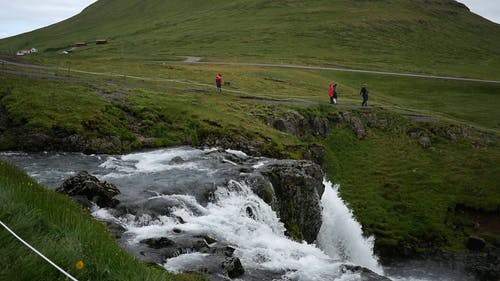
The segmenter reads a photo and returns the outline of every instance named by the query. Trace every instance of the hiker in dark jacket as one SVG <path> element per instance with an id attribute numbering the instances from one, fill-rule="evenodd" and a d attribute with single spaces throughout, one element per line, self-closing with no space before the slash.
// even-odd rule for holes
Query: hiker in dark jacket
<path id="1" fill-rule="evenodd" d="M 367 106 L 368 96 L 368 91 L 366 87 L 366 85 L 363 85 L 362 89 L 361 87 L 360 95 L 361 95 L 363 99 L 362 106 Z"/>
<path id="2" fill-rule="evenodd" d="M 216 81 L 217 91 L 220 93 L 222 93 L 222 76 L 219 72 L 216 76 Z"/>
<path id="3" fill-rule="evenodd" d="M 336 88 L 337 84 L 333 82 L 329 85 L 329 91 L 330 103 L 332 104 L 336 104 L 337 102 L 337 93 Z"/>

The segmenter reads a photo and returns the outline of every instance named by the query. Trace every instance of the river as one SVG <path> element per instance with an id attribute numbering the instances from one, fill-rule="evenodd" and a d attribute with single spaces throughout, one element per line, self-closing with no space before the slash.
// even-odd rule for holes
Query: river
<path id="1" fill-rule="evenodd" d="M 466 281 L 473 280 L 459 269 L 423 261 L 382 267 L 373 251 L 374 237 L 363 237 L 361 227 L 339 195 L 339 187 L 324 179 L 325 191 L 321 199 L 323 221 L 315 244 L 301 243 L 287 238 L 283 224 L 271 207 L 255 194 L 246 178 L 252 171 L 276 160 L 267 158 L 251 157 L 239 151 L 216 149 L 196 149 L 189 146 L 132 153 L 125 155 L 86 155 L 79 153 L 43 153 L 1 152 L 0 158 L 13 163 L 23 169 L 39 182 L 53 189 L 59 186 L 66 178 L 84 170 L 103 180 L 113 183 L 120 189 L 121 210 L 93 208 L 92 216 L 123 228 L 123 234 L 117 239 L 121 246 L 145 261 L 157 263 L 174 272 L 199 271 L 208 273 L 212 280 L 229 280 L 218 270 L 221 257 L 205 251 L 196 251 L 192 237 L 210 237 L 222 249 L 227 246 L 231 247 L 245 269 L 245 273 L 240 280 L 296 280 L 300 281 L 355 280 L 366 280 L 359 272 L 347 270 L 345 265 L 358 265 L 396 281 Z M 174 253 L 145 247 L 143 242 L 164 237 L 180 245 L 189 245 Z"/>

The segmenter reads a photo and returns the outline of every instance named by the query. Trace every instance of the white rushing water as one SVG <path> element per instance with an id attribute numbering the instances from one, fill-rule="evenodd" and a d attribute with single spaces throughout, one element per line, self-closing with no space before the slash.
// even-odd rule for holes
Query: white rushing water
<path id="1" fill-rule="evenodd" d="M 339 196 L 338 191 L 339 185 L 332 186 L 331 182 L 324 180 L 325 190 L 322 199 L 323 215 L 323 222 L 317 240 L 319 247 L 332 258 L 351 262 L 370 269 L 379 274 L 383 275 L 383 270 L 379 264 L 377 258 L 373 253 L 374 237 L 367 238 L 363 238 L 361 225 L 356 221 L 351 211 Z"/>
<path id="2" fill-rule="evenodd" d="M 239 257 L 245 269 L 264 269 L 271 272 L 285 272 L 285 280 L 359 280 L 359 275 L 341 270 L 343 263 L 361 265 L 382 274 L 382 270 L 372 252 L 373 240 L 362 238 L 360 225 L 355 221 L 351 213 L 339 197 L 337 191 L 330 182 L 325 181 L 325 192 L 323 196 L 323 215 L 325 222 L 321 228 L 319 246 L 297 242 L 289 239 L 284 235 L 285 229 L 274 211 L 260 198 L 254 194 L 246 184 L 230 180 L 228 186 L 217 188 L 213 202 L 205 206 L 200 205 L 192 196 L 180 195 L 159 195 L 182 203 L 172 214 L 181 217 L 184 223 L 180 224 L 178 220 L 167 217 L 160 217 L 152 222 L 148 216 L 140 218 L 132 216 L 120 219 L 133 238 L 129 243 L 138 243 L 145 239 L 175 236 L 174 229 L 194 235 L 208 235 L 225 244 L 231 245 L 236 249 L 235 256 Z M 193 266 L 209 258 L 208 254 L 196 253 L 188 253 L 168 260 L 164 265 L 168 270 L 175 272 L 189 271 Z M 101 210 L 93 214 L 104 219 L 110 218 Z M 254 217 L 248 217 L 247 208 L 251 208 Z"/>

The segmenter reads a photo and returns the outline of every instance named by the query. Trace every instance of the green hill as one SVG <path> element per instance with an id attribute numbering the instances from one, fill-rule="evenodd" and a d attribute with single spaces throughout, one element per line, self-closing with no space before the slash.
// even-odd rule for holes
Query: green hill
<path id="1" fill-rule="evenodd" d="M 353 68 L 428 73 L 494 79 L 500 79 L 500 37 L 500 25 L 488 21 L 472 13 L 463 5 L 452 0 L 380 0 L 376 1 L 360 0 L 317 0 L 313 1 L 291 0 L 272 1 L 266 0 L 223 0 L 219 1 L 191 0 L 147 0 L 108 0 L 96 2 L 78 15 L 60 23 L 32 32 L 0 41 L 0 51 L 11 51 L 34 46 L 44 51 L 44 55 L 53 55 L 79 41 L 93 41 L 99 38 L 107 38 L 111 43 L 105 47 L 84 49 L 78 55 L 84 58 L 100 56 L 157 60 L 167 59 L 175 55 L 199 56 L 211 60 L 297 62 L 310 64 L 333 65 Z"/>

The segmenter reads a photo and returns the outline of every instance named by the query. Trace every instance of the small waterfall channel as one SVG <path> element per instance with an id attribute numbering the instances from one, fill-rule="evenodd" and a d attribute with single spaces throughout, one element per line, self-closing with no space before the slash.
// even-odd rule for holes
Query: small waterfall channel
<path id="1" fill-rule="evenodd" d="M 219 269 L 227 256 L 238 257 L 246 273 L 237 280 L 296 280 L 300 281 L 355 280 L 390 280 L 383 277 L 384 271 L 373 252 L 373 237 L 363 237 L 361 227 L 338 194 L 339 187 L 324 179 L 325 190 L 321 199 L 323 221 L 315 244 L 293 241 L 285 235 L 286 230 L 276 212 L 253 191 L 249 177 L 253 171 L 278 160 L 250 157 L 239 151 L 215 149 L 197 149 L 189 147 L 181 147 L 120 155 L 85 155 L 77 153 L 42 153 L 32 154 L 12 152 L 0 152 L 0 157 L 17 165 L 38 181 L 54 189 L 60 185 L 64 179 L 84 169 L 102 180 L 113 183 L 122 191 L 118 198 L 121 203 L 116 209 L 93 208 L 93 216 L 121 230 L 119 244 L 144 261 L 157 263 L 174 272 L 196 271 L 208 273 L 212 280 L 231 280 Z M 453 276 L 411 275 L 397 274 L 397 270 L 391 269 L 391 280 L 466 280 Z M 372 275 L 368 276 L 359 270 L 351 270 L 357 266 L 369 269 Z M 164 247 L 151 246 L 151 241 Z"/>

